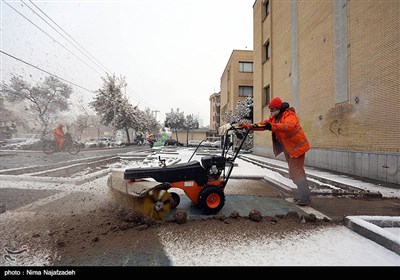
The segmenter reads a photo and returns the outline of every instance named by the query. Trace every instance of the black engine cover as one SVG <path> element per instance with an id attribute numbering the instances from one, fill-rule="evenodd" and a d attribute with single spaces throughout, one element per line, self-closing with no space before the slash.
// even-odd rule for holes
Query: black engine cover
<path id="1" fill-rule="evenodd" d="M 195 180 L 198 185 L 202 186 L 207 183 L 207 174 L 205 170 L 198 161 L 193 161 L 186 163 L 182 163 L 170 166 L 164 167 L 134 168 L 126 169 L 124 173 L 124 179 L 132 180 L 137 179 L 148 178 L 152 178 L 159 182 L 177 182 L 182 181 Z"/>
<path id="2" fill-rule="evenodd" d="M 201 160 L 202 166 L 206 169 L 204 170 L 208 170 L 214 165 L 216 165 L 219 171 L 225 168 L 226 159 L 222 156 L 205 156 L 201 158 Z"/>

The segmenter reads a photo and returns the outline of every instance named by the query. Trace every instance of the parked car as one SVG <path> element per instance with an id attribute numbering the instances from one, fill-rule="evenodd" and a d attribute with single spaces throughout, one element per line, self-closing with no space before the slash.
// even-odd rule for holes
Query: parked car
<path id="1" fill-rule="evenodd" d="M 164 145 L 167 146 L 182 146 L 184 145 L 180 142 L 175 140 L 176 139 L 168 138 L 170 139 L 166 139 Z"/>
<path id="2" fill-rule="evenodd" d="M 198 140 L 189 140 L 188 142 L 188 146 L 191 147 L 197 147 L 200 143 L 200 141 Z"/>
<path id="3" fill-rule="evenodd" d="M 98 142 L 96 141 L 90 140 L 86 140 L 88 141 L 81 141 L 81 142 L 84 146 L 86 148 L 97 148 L 98 146 Z"/>
<path id="4" fill-rule="evenodd" d="M 120 147 L 125 146 L 125 142 L 121 140 L 117 140 L 114 142 L 114 146 L 116 146 Z"/>
<path id="5" fill-rule="evenodd" d="M 217 148 L 221 148 L 221 140 L 218 140 L 211 142 L 211 147 Z"/>
<path id="6" fill-rule="evenodd" d="M 144 143 L 144 139 L 142 138 L 136 138 L 130 143 L 133 145 L 143 145 Z"/>
<path id="7" fill-rule="evenodd" d="M 201 145 L 203 147 L 211 147 L 211 142 L 207 140 L 206 140 L 202 142 Z"/>
<path id="8" fill-rule="evenodd" d="M 99 147 L 103 147 L 110 146 L 111 144 L 111 139 L 106 137 L 101 137 L 103 138 L 99 138 L 97 141 Z"/>

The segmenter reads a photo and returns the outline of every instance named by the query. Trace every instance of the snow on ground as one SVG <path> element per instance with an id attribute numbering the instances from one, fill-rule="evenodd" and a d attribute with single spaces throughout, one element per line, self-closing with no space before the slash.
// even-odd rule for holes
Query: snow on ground
<path id="1" fill-rule="evenodd" d="M 206 234 L 197 234 L 189 233 L 178 235 L 172 235 L 167 231 L 160 229 L 159 237 L 166 253 L 174 266 L 268 266 L 400 266 L 400 256 L 380 245 L 356 233 L 344 226 L 334 226 L 316 230 L 272 238 L 260 236 L 250 239 L 238 235 L 228 238 L 215 236 L 211 237 Z M 103 192 L 106 184 L 106 177 L 98 179 L 94 182 L 85 183 L 79 186 L 72 184 L 65 184 L 43 183 L 28 181 L 1 181 L 0 188 L 56 189 L 65 192 L 64 195 L 74 191 L 85 191 L 96 192 L 96 188 L 101 188 Z M 277 173 L 242 160 L 237 159 L 238 166 L 234 167 L 232 176 L 269 176 L 290 185 L 291 181 Z M 179 154 L 160 154 L 161 157 L 179 158 L 181 162 L 187 162 L 193 153 L 193 149 L 181 149 Z M 395 236 L 397 241 L 400 234 L 397 227 L 385 228 L 383 229 L 391 232 L 390 236 Z M 46 252 L 42 252 L 34 263 L 46 263 Z M 51 197 L 32 203 L 31 206 L 46 203 Z M 2 222 L 10 218 L 11 214 L 7 212 L 1 215 Z M 357 181 L 344 178 L 347 182 L 357 185 Z M 365 183 L 364 187 L 376 190 L 377 186 L 369 186 Z M 191 160 L 200 160 L 202 155 L 196 155 Z M 53 196 L 54 200 L 58 200 L 61 193 Z M 24 209 L 35 208 L 28 205 Z M 117 168 L 127 168 L 121 165 Z M 396 191 L 396 198 L 400 196 Z M 135 163 L 129 166 L 136 167 Z"/>
<path id="2" fill-rule="evenodd" d="M 344 226 L 340 226 L 301 235 L 292 235 L 283 239 L 279 238 L 272 240 L 261 237 L 250 241 L 243 241 L 243 236 L 238 236 L 236 240 L 226 241 L 210 238 L 206 238 L 202 235 L 197 237 L 197 246 L 193 248 L 192 237 L 188 240 L 187 236 L 170 236 L 166 233 L 160 234 L 160 238 L 173 264 L 179 266 L 202 265 L 221 266 L 225 265 L 258 266 L 284 266 L 288 265 L 309 266 L 395 266 L 400 266 L 400 256 L 378 244 L 356 233 Z M 232 177 L 242 177 L 251 176 L 271 179 L 289 188 L 297 188 L 292 181 L 278 173 L 237 158 L 235 162 L 237 163 L 232 172 Z M 312 174 L 374 192 L 380 191 L 384 197 L 400 197 L 400 190 L 389 189 L 349 178 L 323 172 L 306 170 Z M 186 162 L 190 159 L 200 161 L 203 154 L 198 154 L 191 157 L 194 149 L 179 149 L 180 162 Z M 398 234 L 398 227 L 384 228 L 379 229 L 391 236 Z M 265 161 L 270 161 L 285 168 L 287 164 L 283 161 L 258 157 Z M 171 156 L 166 154 L 160 154 L 161 158 Z"/>
<path id="3" fill-rule="evenodd" d="M 177 236 L 163 230 L 159 236 L 165 251 L 173 266 L 400 266 L 400 256 L 376 243 L 357 234 L 344 226 L 338 226 L 330 228 L 322 229 L 272 238 L 261 236 L 251 239 L 238 235 L 230 239 L 212 238 L 206 234 L 198 234 L 188 233 Z M 193 240 L 196 240 L 195 247 Z"/>

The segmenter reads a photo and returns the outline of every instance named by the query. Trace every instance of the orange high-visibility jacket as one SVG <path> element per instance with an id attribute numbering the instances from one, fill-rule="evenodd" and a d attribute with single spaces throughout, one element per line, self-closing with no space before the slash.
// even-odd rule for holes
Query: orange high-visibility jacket
<path id="1" fill-rule="evenodd" d="M 57 141 L 58 142 L 60 147 L 62 147 L 64 143 L 64 130 L 63 132 L 62 128 L 58 127 L 55 129 L 54 130 L 54 137 Z"/>
<path id="2" fill-rule="evenodd" d="M 279 155 L 284 149 L 292 158 L 296 158 L 306 153 L 310 149 L 310 145 L 307 139 L 303 130 L 300 125 L 294 108 L 292 107 L 283 112 L 279 120 L 276 120 L 275 117 L 271 117 L 260 124 L 264 124 L 267 122 L 271 123 L 272 130 L 273 149 L 275 156 Z"/>

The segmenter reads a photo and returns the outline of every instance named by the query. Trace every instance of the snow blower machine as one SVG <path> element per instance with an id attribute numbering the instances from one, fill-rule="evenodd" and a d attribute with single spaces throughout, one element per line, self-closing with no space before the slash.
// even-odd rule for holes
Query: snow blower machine
<path id="1" fill-rule="evenodd" d="M 201 144 L 201 141 L 194 151 L 188 162 L 165 166 L 165 160 L 162 160 L 159 156 L 160 163 L 164 163 L 159 167 L 131 168 L 127 169 L 123 172 L 113 172 L 109 177 L 107 183 L 114 197 L 128 205 L 135 210 L 140 212 L 144 215 L 152 218 L 156 220 L 164 220 L 172 210 L 178 206 L 180 202 L 180 197 L 176 192 L 168 191 L 174 188 L 182 190 L 191 201 L 195 205 L 208 215 L 214 214 L 220 211 L 223 207 L 225 203 L 225 198 L 224 189 L 229 179 L 233 169 L 235 161 L 250 131 L 239 125 L 226 124 L 220 128 L 220 133 L 223 137 L 221 146 L 222 150 L 222 155 L 201 156 L 201 163 L 197 160 L 191 160 Z M 235 134 L 239 140 L 235 147 L 230 139 L 232 134 Z"/>

